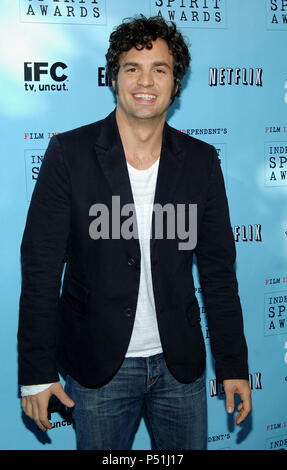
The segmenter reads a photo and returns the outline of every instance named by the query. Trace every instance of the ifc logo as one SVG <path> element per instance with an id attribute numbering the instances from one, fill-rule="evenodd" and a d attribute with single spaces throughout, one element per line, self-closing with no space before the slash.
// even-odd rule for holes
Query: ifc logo
<path id="1" fill-rule="evenodd" d="M 65 82 L 68 77 L 63 71 L 67 68 L 66 64 L 62 62 L 56 62 L 51 65 L 48 64 L 48 62 L 24 62 L 24 82 L 25 91 L 31 92 L 32 91 L 65 91 L 68 89 Z"/>

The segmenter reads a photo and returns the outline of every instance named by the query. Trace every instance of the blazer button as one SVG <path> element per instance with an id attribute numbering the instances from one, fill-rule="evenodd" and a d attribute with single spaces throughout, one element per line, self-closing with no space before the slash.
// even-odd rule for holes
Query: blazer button
<path id="1" fill-rule="evenodd" d="M 133 310 L 130 308 L 126 308 L 124 312 L 127 317 L 131 317 L 133 313 Z"/>
<path id="2" fill-rule="evenodd" d="M 131 257 L 131 258 L 128 259 L 128 264 L 129 266 L 133 266 L 135 263 L 135 259 Z"/>

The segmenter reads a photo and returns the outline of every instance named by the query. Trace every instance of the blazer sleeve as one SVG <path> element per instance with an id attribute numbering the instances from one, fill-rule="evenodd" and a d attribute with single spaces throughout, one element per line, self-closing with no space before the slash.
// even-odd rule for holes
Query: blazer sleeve
<path id="1" fill-rule="evenodd" d="M 18 376 L 19 384 L 26 385 L 49 383 L 59 380 L 56 363 L 57 337 L 57 314 L 62 275 L 70 229 L 70 182 L 68 172 L 58 140 L 56 136 L 51 139 L 43 159 L 31 200 L 21 245 L 21 257 L 22 281 L 19 310 L 18 341 Z"/>
<path id="2" fill-rule="evenodd" d="M 198 232 L 198 238 L 196 250 L 197 263 L 202 291 L 207 314 L 207 318 L 212 352 L 215 362 L 216 375 L 218 380 L 231 379 L 248 379 L 247 347 L 243 327 L 243 321 L 241 305 L 238 293 L 238 285 L 234 267 L 236 257 L 235 244 L 229 216 L 229 211 L 224 182 L 220 164 L 216 151 L 212 146 L 212 163 L 207 198 L 202 220 Z"/>

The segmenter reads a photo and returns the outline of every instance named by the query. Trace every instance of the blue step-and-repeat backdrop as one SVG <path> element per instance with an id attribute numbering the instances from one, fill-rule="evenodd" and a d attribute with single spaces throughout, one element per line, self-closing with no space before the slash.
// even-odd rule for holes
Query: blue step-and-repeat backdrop
<path id="1" fill-rule="evenodd" d="M 183 132 L 212 144 L 216 147 L 222 166 L 229 199 L 231 218 L 237 250 L 236 266 L 244 315 L 245 329 L 249 349 L 250 383 L 253 393 L 253 412 L 241 427 L 234 427 L 234 417 L 228 417 L 225 411 L 224 392 L 216 381 L 209 346 L 209 335 L 197 272 L 195 267 L 196 288 L 201 308 L 202 324 L 207 350 L 208 450 L 287 450 L 287 180 L 287 0 L 0 0 L 0 70 L 1 156 L 0 179 L 1 228 L 0 235 L 1 271 L 0 276 L 1 326 L 0 330 L 1 366 L 0 404 L 1 412 L 0 449 L 11 450 L 51 450 L 75 448 L 75 435 L 71 417 L 55 402 L 50 405 L 49 414 L 53 429 L 44 434 L 22 415 L 17 384 L 17 350 L 16 339 L 20 282 L 19 250 L 29 202 L 49 139 L 55 134 L 95 121 L 107 115 L 116 105 L 105 74 L 105 57 L 110 32 L 122 19 L 140 13 L 147 16 L 161 14 L 165 19 L 175 21 L 189 43 L 192 60 L 190 73 L 184 81 L 182 94 L 167 114 L 169 123 Z M 145 425 L 141 420 L 133 445 L 136 450 L 150 449 L 150 441 Z"/>

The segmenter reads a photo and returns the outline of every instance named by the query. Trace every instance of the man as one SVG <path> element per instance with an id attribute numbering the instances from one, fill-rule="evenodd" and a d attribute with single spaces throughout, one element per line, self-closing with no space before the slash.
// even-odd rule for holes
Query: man
<path id="1" fill-rule="evenodd" d="M 160 18 L 141 17 L 121 24 L 111 35 L 106 65 L 117 97 L 117 107 L 106 119 L 54 137 L 49 144 L 32 198 L 22 243 L 22 290 L 20 302 L 19 341 L 19 382 L 22 386 L 22 404 L 24 412 L 44 431 L 51 427 L 47 415 L 48 401 L 53 394 L 67 407 L 73 407 L 78 449 L 130 449 L 139 414 L 144 410 L 154 449 L 205 449 L 206 442 L 205 350 L 191 268 L 194 253 L 197 258 L 200 280 L 206 306 L 217 379 L 224 383 L 227 412 L 233 413 L 235 392 L 242 396 L 235 424 L 241 423 L 251 410 L 251 395 L 248 383 L 247 350 L 243 331 L 242 316 L 234 270 L 235 250 L 222 174 L 215 148 L 172 129 L 166 122 L 167 109 L 180 92 L 181 81 L 188 67 L 190 59 L 187 46 L 173 23 L 170 27 Z M 191 215 L 191 229 L 196 231 L 196 243 L 181 242 L 183 203 L 185 216 Z M 178 232 L 172 231 L 174 219 L 158 218 L 152 208 L 178 208 Z M 59 382 L 58 365 L 66 371 L 66 393 Z M 130 224 L 129 207 L 135 208 L 136 224 Z M 66 264 L 61 294 L 60 289 L 64 263 Z"/>

